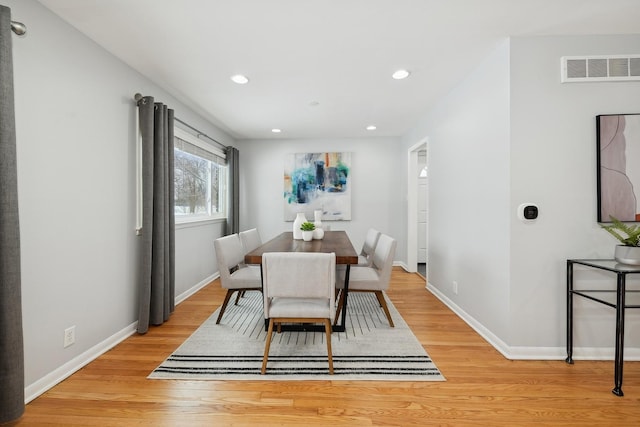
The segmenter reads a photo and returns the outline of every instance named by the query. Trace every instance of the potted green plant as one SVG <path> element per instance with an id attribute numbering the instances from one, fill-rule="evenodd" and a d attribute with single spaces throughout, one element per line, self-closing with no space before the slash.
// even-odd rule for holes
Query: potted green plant
<path id="1" fill-rule="evenodd" d="M 624 264 L 636 265 L 640 265 L 640 227 L 636 224 L 627 224 L 611 216 L 611 224 L 605 225 L 601 224 L 601 227 L 617 239 L 621 244 L 616 246 L 614 256 L 617 261 Z"/>
<path id="2" fill-rule="evenodd" d="M 313 238 L 313 231 L 315 230 L 315 226 L 313 223 L 306 221 L 308 222 L 303 222 L 300 227 L 300 228 L 302 232 L 302 237 L 304 241 L 311 241 Z"/>

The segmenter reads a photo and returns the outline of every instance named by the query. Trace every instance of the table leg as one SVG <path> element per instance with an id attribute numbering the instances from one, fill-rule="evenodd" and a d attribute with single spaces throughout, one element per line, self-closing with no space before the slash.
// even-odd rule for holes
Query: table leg
<path id="1" fill-rule="evenodd" d="M 617 273 L 617 294 L 616 317 L 616 333 L 615 356 L 615 365 L 614 378 L 615 386 L 612 392 L 618 396 L 623 396 L 624 394 L 622 390 L 623 372 L 624 333 L 625 311 L 625 296 L 626 290 L 625 277 L 625 273 Z"/>
<path id="2" fill-rule="evenodd" d="M 340 325 L 333 325 L 333 332 L 344 332 L 346 329 L 346 316 L 347 306 L 348 292 L 350 272 L 350 264 L 346 264 L 344 287 L 343 291 L 344 295 L 344 302 L 342 307 L 341 320 Z"/>
<path id="3" fill-rule="evenodd" d="M 567 326 L 566 335 L 567 357 L 565 361 L 570 364 L 574 363 L 572 358 L 573 344 L 573 274 L 573 262 L 567 261 L 566 273 L 567 275 L 566 281 L 567 291 L 566 300 L 567 306 L 567 319 L 566 328 Z"/>

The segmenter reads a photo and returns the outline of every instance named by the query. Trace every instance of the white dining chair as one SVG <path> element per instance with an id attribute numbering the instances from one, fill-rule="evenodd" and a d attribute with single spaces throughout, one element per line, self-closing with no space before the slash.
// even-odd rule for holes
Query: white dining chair
<path id="1" fill-rule="evenodd" d="M 372 256 L 372 261 L 371 266 L 352 266 L 350 269 L 348 293 L 357 292 L 373 292 L 376 296 L 378 301 L 386 316 L 391 327 L 395 327 L 384 296 L 384 291 L 388 288 L 397 244 L 396 240 L 382 233 L 378 240 L 375 251 Z M 344 292 L 345 270 L 337 270 L 336 287 L 339 291 L 339 297 L 337 313 L 335 320 L 337 322 L 341 309 L 344 304 L 345 294 Z"/>
<path id="2" fill-rule="evenodd" d="M 245 255 L 263 244 L 257 228 L 246 230 L 238 233 L 240 240 L 242 244 Z M 245 291 L 240 291 L 237 296 L 236 300 L 236 304 L 239 299 L 245 296 Z M 243 260 L 242 266 L 246 265 Z"/>
<path id="3" fill-rule="evenodd" d="M 262 245 L 262 241 L 259 233 L 256 227 L 248 230 L 242 231 L 239 234 L 245 254 L 250 252 Z"/>
<path id="4" fill-rule="evenodd" d="M 365 237 L 365 241 L 362 249 L 360 254 L 358 258 L 358 266 L 371 266 L 372 258 L 379 238 L 381 234 L 379 231 L 372 228 L 370 228 L 367 233 Z"/>
<path id="5" fill-rule="evenodd" d="M 358 266 L 371 266 L 372 258 L 377 243 L 381 233 L 377 230 L 370 228 L 367 232 L 363 246 L 359 255 L 358 256 Z M 338 274 L 344 274 L 346 269 L 346 265 L 338 265 L 337 268 Z"/>
<path id="6" fill-rule="evenodd" d="M 244 264 L 244 257 L 245 253 L 238 234 L 233 234 L 219 238 L 214 241 L 214 246 L 219 269 L 221 286 L 227 290 L 226 294 L 217 319 L 216 324 L 219 324 L 231 297 L 234 292 L 238 291 L 238 297 L 235 302 L 237 306 L 240 294 L 246 291 L 261 291 L 262 288 L 260 266 L 250 266 Z"/>
<path id="7" fill-rule="evenodd" d="M 333 362 L 331 345 L 332 322 L 335 315 L 335 268 L 336 258 L 335 253 L 327 253 L 269 252 L 262 255 L 263 269 L 263 284 L 264 314 L 269 320 L 261 373 L 265 375 L 274 326 L 278 326 L 279 333 L 281 323 L 323 323 L 325 328 L 329 368 L 329 373 L 333 375 Z"/>

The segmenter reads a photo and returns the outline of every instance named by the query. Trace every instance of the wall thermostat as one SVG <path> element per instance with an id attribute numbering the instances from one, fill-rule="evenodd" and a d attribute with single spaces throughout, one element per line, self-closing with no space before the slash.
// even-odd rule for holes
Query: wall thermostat
<path id="1" fill-rule="evenodd" d="M 538 206 L 533 203 L 524 203 L 519 205 L 518 210 L 518 218 L 524 222 L 528 222 L 537 219 L 539 212 Z"/>

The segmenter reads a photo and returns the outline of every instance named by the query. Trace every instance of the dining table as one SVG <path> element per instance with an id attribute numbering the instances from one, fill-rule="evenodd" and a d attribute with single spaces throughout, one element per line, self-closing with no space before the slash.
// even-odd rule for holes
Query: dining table
<path id="1" fill-rule="evenodd" d="M 294 239 L 292 232 L 284 232 L 253 250 L 246 254 L 244 260 L 246 264 L 262 265 L 262 254 L 269 252 L 300 252 L 323 253 L 336 253 L 336 265 L 343 265 L 346 267 L 345 276 L 345 280 L 343 292 L 345 297 L 341 315 L 341 322 L 333 326 L 333 332 L 345 332 L 348 291 L 350 268 L 352 264 L 358 264 L 358 256 L 346 232 L 337 231 L 325 231 L 323 238 L 309 241 Z M 315 325 L 283 325 L 283 329 L 294 330 L 314 330 Z M 268 319 L 265 319 L 265 327 L 268 323 Z"/>

